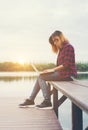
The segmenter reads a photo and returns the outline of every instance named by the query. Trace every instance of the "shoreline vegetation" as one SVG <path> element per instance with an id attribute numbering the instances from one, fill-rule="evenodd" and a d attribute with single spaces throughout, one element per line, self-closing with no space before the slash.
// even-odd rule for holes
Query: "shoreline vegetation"
<path id="1" fill-rule="evenodd" d="M 27 63 L 21 64 L 17 62 L 16 63 L 14 62 L 4 62 L 0 63 L 0 72 L 34 72 L 35 71 L 32 66 L 31 63 Z M 39 71 L 44 71 L 42 70 L 47 69 L 52 68 L 56 66 L 54 63 L 34 63 L 34 64 Z M 84 63 L 78 62 L 80 63 L 76 63 L 78 73 L 79 72 L 87 72 L 88 70 L 88 63 Z"/>

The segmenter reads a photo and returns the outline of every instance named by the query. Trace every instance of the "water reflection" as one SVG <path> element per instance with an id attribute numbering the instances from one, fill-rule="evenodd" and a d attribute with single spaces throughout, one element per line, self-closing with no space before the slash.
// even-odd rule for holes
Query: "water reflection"
<path id="1" fill-rule="evenodd" d="M 78 79 L 81 80 L 86 79 L 84 80 L 88 79 L 88 74 L 84 73 L 85 74 L 78 74 Z"/>
<path id="2" fill-rule="evenodd" d="M 15 81 L 26 80 L 35 80 L 36 78 L 36 76 L 24 76 L 26 77 L 20 76 L 2 76 L 1 78 L 0 76 L 0 81 L 9 82 Z"/>

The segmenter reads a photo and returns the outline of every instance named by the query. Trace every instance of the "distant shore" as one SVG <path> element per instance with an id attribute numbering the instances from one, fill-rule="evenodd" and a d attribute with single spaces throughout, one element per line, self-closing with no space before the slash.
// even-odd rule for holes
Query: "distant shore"
<path id="1" fill-rule="evenodd" d="M 1 63 L 0 64 L 0 72 L 34 72 L 35 71 L 32 66 L 30 62 L 29 64 L 27 63 L 22 64 L 15 62 L 17 63 L 11 62 L 3 62 Z M 39 71 L 44 71 L 42 70 L 47 69 L 52 68 L 56 66 L 54 63 L 34 63 L 34 64 Z M 85 73 L 83 72 L 88 72 L 88 63 L 84 63 L 80 62 L 78 63 L 76 63 L 77 69 L 77 71 L 83 73 L 81 72 Z"/>

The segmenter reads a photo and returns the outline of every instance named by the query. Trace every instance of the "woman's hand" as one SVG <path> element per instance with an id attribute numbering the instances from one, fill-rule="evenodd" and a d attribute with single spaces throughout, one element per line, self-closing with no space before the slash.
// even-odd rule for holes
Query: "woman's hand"
<path id="1" fill-rule="evenodd" d="M 42 70 L 41 74 L 54 72 L 54 69 L 47 69 L 43 71 Z"/>

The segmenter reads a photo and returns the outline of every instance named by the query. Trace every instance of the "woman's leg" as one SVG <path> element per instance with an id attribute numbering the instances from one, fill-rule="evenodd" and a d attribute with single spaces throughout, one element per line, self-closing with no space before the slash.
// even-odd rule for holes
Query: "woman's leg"
<path id="1" fill-rule="evenodd" d="M 38 78 L 37 79 L 32 92 L 30 98 L 29 96 L 29 100 L 28 98 L 24 103 L 20 104 L 21 108 L 22 106 L 33 105 L 34 105 L 34 100 L 38 93 L 40 89 L 41 89 L 45 100 L 39 105 L 37 105 L 37 107 L 41 107 L 40 108 L 52 106 L 51 102 L 50 101 L 50 97 L 49 93 L 48 89 L 49 91 L 48 87 L 49 87 L 46 82 L 47 81 L 60 81 L 59 78 L 59 73 L 58 72 L 54 72 L 52 73 L 40 74 Z M 73 79 L 70 78 L 66 78 L 68 79 L 64 79 L 63 81 L 68 81 Z"/>
<path id="2" fill-rule="evenodd" d="M 43 74 L 38 75 L 40 76 L 38 77 L 32 92 L 31 96 L 29 98 L 30 100 L 34 100 L 40 89 L 41 89 L 44 97 L 44 99 L 49 99 L 50 97 L 48 90 L 48 86 L 46 82 L 47 81 L 58 81 L 59 78 L 57 77 L 59 76 L 58 73 L 59 72 L 55 72 L 51 73 Z"/>
<path id="3" fill-rule="evenodd" d="M 38 77 L 35 84 L 31 94 L 29 98 L 30 100 L 34 100 L 40 89 L 39 80 L 38 82 L 39 77 Z"/>

